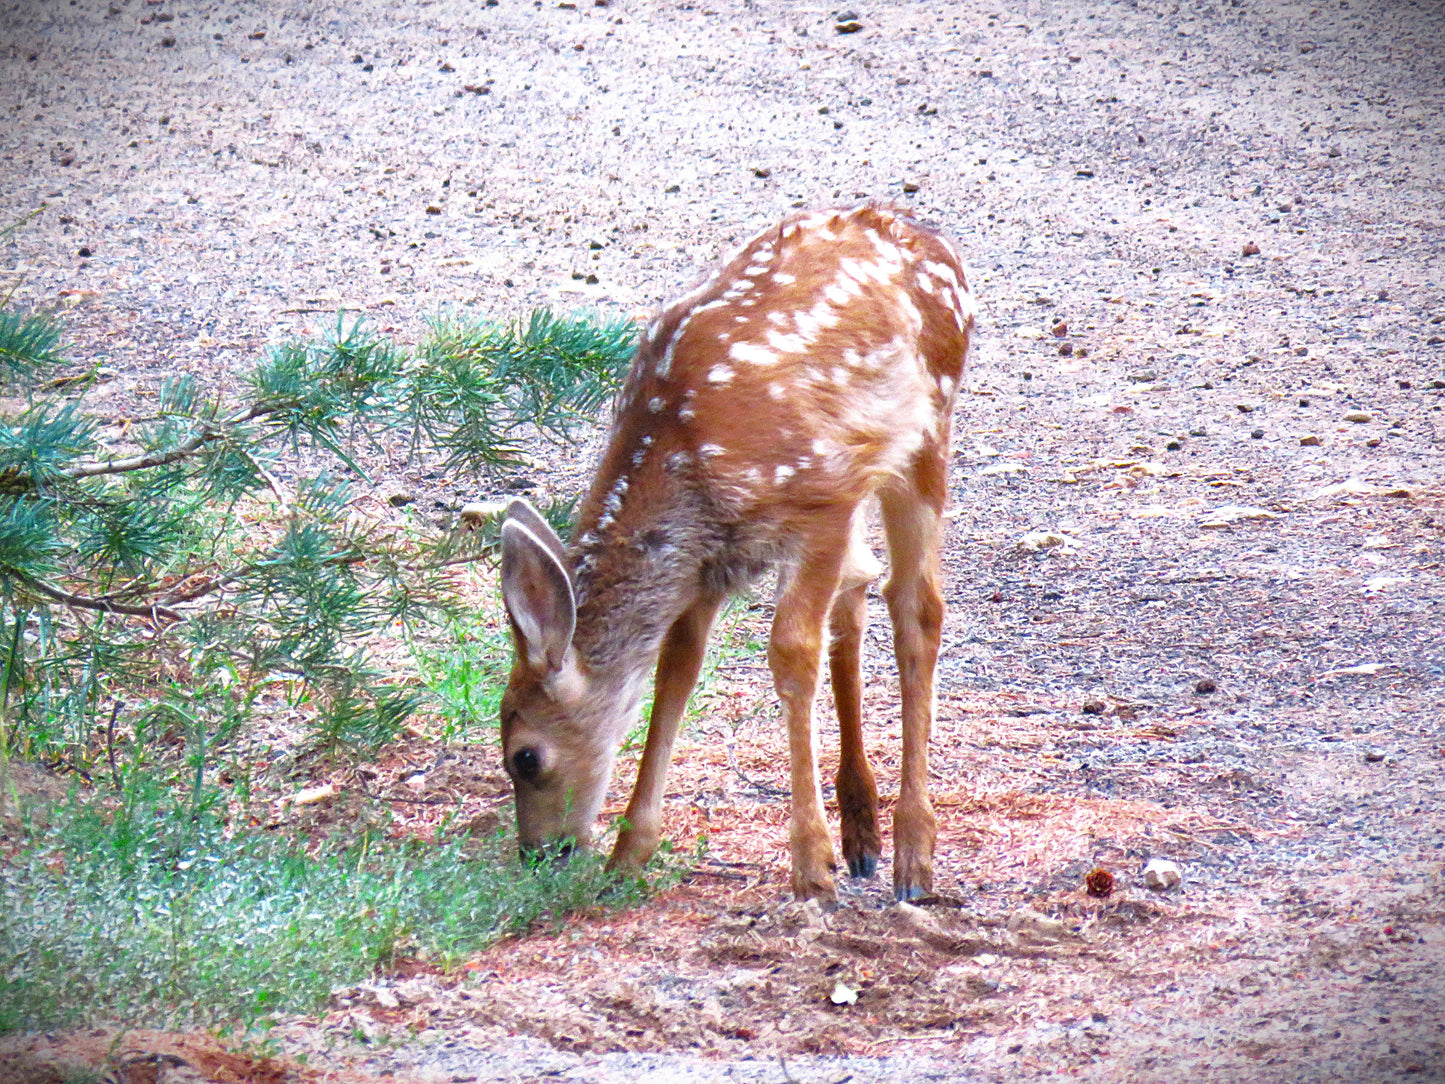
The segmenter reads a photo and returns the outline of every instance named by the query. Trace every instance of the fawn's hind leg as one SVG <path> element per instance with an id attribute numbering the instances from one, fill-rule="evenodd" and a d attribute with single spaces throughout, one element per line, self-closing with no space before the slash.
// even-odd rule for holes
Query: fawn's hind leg
<path id="1" fill-rule="evenodd" d="M 871 877 L 875 872 L 881 849 L 876 781 L 863 745 L 861 695 L 861 642 L 866 623 L 866 594 L 869 583 L 881 572 L 881 566 L 863 538 L 864 520 L 860 510 L 854 517 L 849 551 L 831 613 L 830 674 L 840 731 L 840 759 L 835 781 L 841 820 L 842 849 L 851 877 Z"/>
<path id="2" fill-rule="evenodd" d="M 895 653 L 900 677 L 903 746 L 900 796 L 894 815 L 894 890 L 897 899 L 906 900 L 925 895 L 932 889 L 932 860 L 937 825 L 928 793 L 928 748 L 934 713 L 934 681 L 944 610 L 941 588 L 940 548 L 947 462 L 943 454 L 927 448 L 915 461 L 912 476 L 884 489 L 881 495 L 884 522 L 890 550 L 890 576 L 884 590 L 894 629 Z"/>

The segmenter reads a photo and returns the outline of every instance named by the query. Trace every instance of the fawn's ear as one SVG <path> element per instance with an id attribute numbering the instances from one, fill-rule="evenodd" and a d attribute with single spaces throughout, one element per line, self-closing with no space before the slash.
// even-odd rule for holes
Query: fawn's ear
<path id="1" fill-rule="evenodd" d="M 514 498 L 508 503 L 504 520 L 514 521 L 528 528 L 538 541 L 543 543 L 558 561 L 565 564 L 565 549 L 564 545 L 544 516 L 529 502 L 522 498 Z"/>
<path id="2" fill-rule="evenodd" d="M 560 557 L 561 545 L 553 531 L 542 521 L 546 534 L 540 538 L 525 515 L 514 518 L 510 508 L 508 518 L 503 522 L 501 581 L 504 601 L 518 639 L 518 648 L 532 668 L 547 676 L 557 674 L 562 668 L 575 626 L 576 608 L 570 580 Z M 541 517 L 527 506 L 532 515 L 540 521 Z"/>

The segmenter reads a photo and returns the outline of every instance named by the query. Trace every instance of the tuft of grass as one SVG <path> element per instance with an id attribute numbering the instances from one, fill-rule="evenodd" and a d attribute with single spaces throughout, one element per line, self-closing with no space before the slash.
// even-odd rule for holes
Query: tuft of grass
<path id="1" fill-rule="evenodd" d="M 297 841 L 229 823 L 216 793 L 178 804 L 155 791 L 131 791 L 117 808 L 75 798 L 48 814 L 44 827 L 30 819 L 19 831 L 19 843 L 0 864 L 0 1031 L 40 1029 L 121 1017 L 137 1027 L 268 1026 L 276 1014 L 313 1012 L 324 1006 L 332 989 L 365 980 L 405 954 L 451 969 L 489 942 L 600 903 L 614 909 L 640 901 L 651 887 L 647 881 L 604 873 L 600 856 L 582 853 L 565 865 L 547 859 L 523 866 L 507 839 L 406 842 L 372 837 L 357 845 L 307 849 Z"/>
<path id="2" fill-rule="evenodd" d="M 494 729 L 510 666 L 512 648 L 505 630 L 483 617 L 467 616 L 449 620 L 441 637 L 424 645 L 413 643 L 413 652 L 421 678 L 441 719 L 443 741 L 464 740 L 479 727 L 490 735 Z"/>

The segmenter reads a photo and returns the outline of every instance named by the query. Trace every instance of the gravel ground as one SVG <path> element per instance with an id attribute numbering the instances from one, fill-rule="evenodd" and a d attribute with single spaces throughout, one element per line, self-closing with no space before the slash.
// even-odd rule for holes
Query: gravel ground
<path id="1" fill-rule="evenodd" d="M 687 287 L 726 247 L 794 208 L 894 197 L 959 241 L 983 309 L 957 433 L 939 729 L 940 904 L 922 926 L 867 887 L 817 923 L 782 904 L 785 852 L 714 834 L 715 858 L 766 860 L 744 892 L 702 878 L 632 921 L 702 921 L 669 958 L 626 954 L 639 928 L 580 923 L 560 957 L 525 941 L 498 949 L 468 999 L 442 981 L 418 999 L 427 1021 L 381 1051 L 332 1047 L 335 1070 L 443 1080 L 1044 1080 L 1258 1082 L 1445 1080 L 1445 470 L 1445 12 L 1433 3 L 897 3 L 857 9 L 858 31 L 840 34 L 834 10 L 780 4 L 423 2 L 322 4 L 28 0 L 0 12 L 0 222 L 46 209 L 0 245 L 0 284 L 20 280 L 16 299 L 65 311 L 74 354 L 114 370 L 91 402 L 118 422 L 169 372 L 192 371 L 223 385 L 268 342 L 324 328 L 344 306 L 411 340 L 431 314 L 459 307 L 508 316 L 540 303 L 640 312 Z M 870 729 L 887 771 L 888 643 L 879 611 L 871 653 Z M 426 480 L 395 463 L 389 478 L 418 488 L 438 514 L 477 492 L 476 480 Z M 806 993 L 842 966 L 872 1015 L 846 1018 Z M 1160 854 L 1184 863 L 1186 884 L 1163 897 L 1137 884 L 1142 861 Z M 1114 903 L 1089 903 L 1078 884 L 1095 863 L 1121 876 Z M 731 730 L 765 774 L 772 734 L 766 719 Z M 767 824 L 782 804 L 732 787 L 725 800 Z M 1027 908 L 1063 920 L 1065 931 L 1008 924 Z M 564 487 L 574 475 L 542 456 L 538 483 Z M 508 957 L 538 965 L 508 981 Z M 739 925 L 763 946 L 741 955 Z M 725 1018 L 701 1027 L 711 997 Z"/>

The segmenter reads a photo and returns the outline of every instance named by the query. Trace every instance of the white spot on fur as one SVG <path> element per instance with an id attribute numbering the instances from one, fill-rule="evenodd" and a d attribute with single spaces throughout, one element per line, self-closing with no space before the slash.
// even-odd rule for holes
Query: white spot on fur
<path id="1" fill-rule="evenodd" d="M 941 294 L 938 283 L 922 272 L 918 272 L 915 277 L 915 281 L 919 289 L 924 292 L 930 294 Z"/>
<path id="2" fill-rule="evenodd" d="M 665 405 L 665 400 L 661 397 L 652 397 L 648 403 L 648 411 L 655 414 L 661 412 Z"/>
<path id="3" fill-rule="evenodd" d="M 773 382 L 768 385 L 768 393 L 770 397 L 776 400 L 782 400 L 785 396 L 787 392 L 786 386 L 780 382 Z"/>
<path id="4" fill-rule="evenodd" d="M 848 303 L 853 295 L 840 284 L 835 282 L 825 287 L 823 291 L 825 297 L 835 305 L 842 306 Z"/>
<path id="5" fill-rule="evenodd" d="M 767 273 L 769 269 L 766 265 L 751 265 L 744 269 L 744 274 L 751 277 L 761 276 Z"/>
<path id="6" fill-rule="evenodd" d="M 707 443 L 702 445 L 698 449 L 698 455 L 705 459 L 723 455 L 725 450 L 722 446 L 712 443 Z"/>
<path id="7" fill-rule="evenodd" d="M 950 376 L 945 374 L 938 377 L 938 386 L 942 396 L 946 399 L 950 398 L 954 393 L 956 386 L 954 379 Z"/>
<path id="8" fill-rule="evenodd" d="M 813 337 L 806 337 L 800 334 L 784 334 L 776 330 L 770 330 L 766 336 L 768 344 L 781 353 L 786 354 L 803 352 L 812 341 Z"/>
<path id="9" fill-rule="evenodd" d="M 764 366 L 770 366 L 777 363 L 778 359 L 776 354 L 758 344 L 750 342 L 735 343 L 730 347 L 728 356 L 733 359 L 742 363 Z"/>
<path id="10" fill-rule="evenodd" d="M 775 466 L 774 475 L 774 485 L 781 485 L 794 474 L 794 468 L 781 464 Z"/>
<path id="11" fill-rule="evenodd" d="M 645 341 L 650 346 L 656 339 L 661 330 L 661 318 L 659 317 L 650 322 L 646 330 Z"/>
<path id="12" fill-rule="evenodd" d="M 789 314 L 776 310 L 768 313 L 767 318 L 769 322 L 781 327 L 787 324 L 789 320 Z"/>
<path id="13" fill-rule="evenodd" d="M 799 225 L 795 222 L 785 227 L 782 231 L 781 235 L 783 239 L 789 239 L 796 235 L 799 229 Z"/>
<path id="14" fill-rule="evenodd" d="M 689 422 L 695 418 L 695 411 L 688 407 L 684 407 L 678 410 L 678 420 L 684 423 Z"/>
<path id="15" fill-rule="evenodd" d="M 919 334 L 923 326 L 923 318 L 917 307 L 907 294 L 900 293 L 895 296 L 901 314 L 906 321 L 913 335 Z"/>
<path id="16" fill-rule="evenodd" d="M 837 326 L 842 321 L 839 313 L 824 300 L 820 299 L 809 312 L 793 314 L 798 333 L 811 341 L 815 341 L 820 331 Z"/>
<path id="17" fill-rule="evenodd" d="M 796 282 L 796 276 L 790 273 L 778 271 L 780 272 L 774 272 L 773 277 L 774 282 L 780 285 L 790 285 Z"/>
<path id="18" fill-rule="evenodd" d="M 738 324 L 744 324 L 748 322 L 750 318 L 744 315 L 739 315 L 734 317 L 734 322 Z"/>
<path id="19" fill-rule="evenodd" d="M 952 287 L 958 287 L 959 281 L 952 267 L 946 264 L 935 261 L 925 261 L 922 265 L 924 271 Z"/>
<path id="20" fill-rule="evenodd" d="M 735 373 L 731 367 L 724 365 L 717 365 L 712 368 L 707 375 L 707 379 L 710 384 L 725 384 L 729 383 L 733 380 Z"/>
<path id="21" fill-rule="evenodd" d="M 959 308 L 960 317 L 959 324 L 960 330 L 974 322 L 977 312 L 977 302 L 974 293 L 966 288 L 961 291 L 955 291 L 954 296 Z"/>

